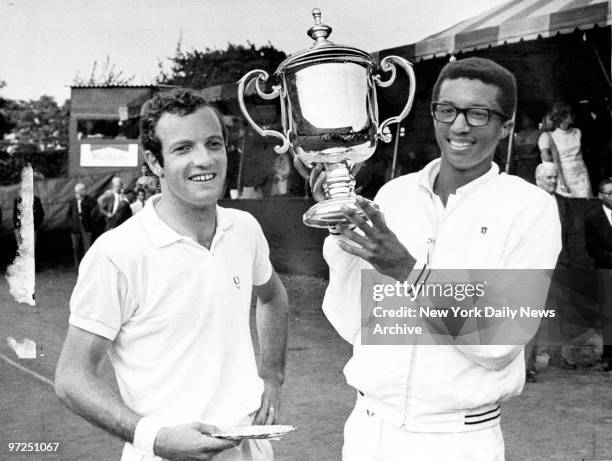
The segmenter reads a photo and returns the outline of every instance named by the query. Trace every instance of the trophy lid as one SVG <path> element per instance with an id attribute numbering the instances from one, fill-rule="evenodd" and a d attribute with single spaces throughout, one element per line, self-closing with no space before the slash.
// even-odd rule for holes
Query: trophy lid
<path id="1" fill-rule="evenodd" d="M 314 41 L 313 45 L 308 49 L 297 52 L 286 58 L 278 67 L 275 72 L 275 76 L 281 74 L 288 70 L 293 69 L 298 66 L 306 66 L 326 61 L 347 62 L 353 62 L 369 66 L 376 67 L 374 59 L 367 53 L 357 48 L 343 45 L 337 45 L 327 39 L 332 31 L 331 27 L 325 24 L 321 23 L 321 9 L 315 8 L 311 11 L 316 23 L 309 29 L 307 33 Z"/>

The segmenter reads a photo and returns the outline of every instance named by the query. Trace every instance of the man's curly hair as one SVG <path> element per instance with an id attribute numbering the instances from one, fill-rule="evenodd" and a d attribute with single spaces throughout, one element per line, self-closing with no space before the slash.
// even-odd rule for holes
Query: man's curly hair
<path id="1" fill-rule="evenodd" d="M 221 127 L 224 141 L 227 142 L 227 131 L 221 114 L 216 108 L 212 106 L 199 91 L 191 89 L 181 88 L 165 92 L 159 93 L 144 103 L 141 110 L 140 127 L 140 139 L 142 147 L 144 151 L 150 151 L 157 160 L 159 165 L 163 167 L 163 156 L 161 142 L 156 133 L 156 126 L 163 114 L 166 113 L 184 116 L 191 114 L 202 108 L 210 108 L 215 114 L 219 120 Z"/>

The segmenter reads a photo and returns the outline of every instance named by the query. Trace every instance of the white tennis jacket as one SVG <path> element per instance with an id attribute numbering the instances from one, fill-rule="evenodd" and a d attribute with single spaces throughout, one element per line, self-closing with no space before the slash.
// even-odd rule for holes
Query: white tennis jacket
<path id="1" fill-rule="evenodd" d="M 449 345 L 415 346 L 362 346 L 360 339 L 361 300 L 360 295 L 361 269 L 372 268 L 369 264 L 341 250 L 337 244 L 338 236 L 330 235 L 324 243 L 324 256 L 330 268 L 329 284 L 324 298 L 323 309 L 330 322 L 342 337 L 353 345 L 353 355 L 344 370 L 348 384 L 355 388 L 384 419 L 397 426 L 412 431 L 435 432 L 455 432 L 481 429 L 499 423 L 499 402 L 522 392 L 525 376 L 523 346 L 453 346 Z M 554 269 L 561 247 L 561 230 L 557 205 L 553 196 L 517 177 L 501 174 L 496 164 L 484 175 L 459 189 L 449 199 L 445 208 L 433 191 L 433 182 L 438 173 L 440 160 L 436 159 L 419 172 L 394 179 L 381 189 L 375 200 L 383 212 L 387 224 L 417 261 L 416 269 L 423 267 L 428 259 L 432 268 L 447 269 Z"/>

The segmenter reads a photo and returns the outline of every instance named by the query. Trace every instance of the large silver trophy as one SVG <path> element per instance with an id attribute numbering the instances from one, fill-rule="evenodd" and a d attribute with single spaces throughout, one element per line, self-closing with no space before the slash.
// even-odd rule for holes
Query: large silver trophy
<path id="1" fill-rule="evenodd" d="M 325 166 L 326 176 L 322 186 L 327 198 L 310 208 L 303 216 L 304 224 L 314 227 L 323 227 L 348 222 L 342 211 L 342 207 L 358 208 L 355 203 L 355 181 L 351 172 L 354 166 L 365 161 L 374 153 L 379 139 L 385 142 L 391 142 L 391 134 L 384 131 L 389 124 L 398 123 L 408 115 L 414 99 L 415 79 L 411 64 L 405 59 L 395 56 L 386 56 L 379 65 L 384 72 L 391 72 L 390 78 L 384 82 L 376 72 L 377 67 L 373 58 L 364 51 L 351 47 L 334 44 L 328 40 L 332 28 L 321 23 L 321 13 L 319 9 L 313 9 L 315 24 L 307 33 L 315 41 L 311 48 L 291 55 L 280 64 L 274 74 L 275 83 L 267 94 L 262 86 L 269 78 L 268 73 L 262 70 L 249 71 L 239 82 L 238 99 L 243 114 L 254 130 L 263 136 L 277 137 L 281 143 L 274 148 L 277 153 L 285 153 L 290 148 L 293 154 L 309 170 L 319 163 Z M 376 86 L 389 87 L 396 79 L 396 64 L 404 69 L 409 77 L 409 91 L 406 105 L 400 114 L 379 123 Z M 244 101 L 245 90 L 253 78 L 257 94 L 268 101 L 280 96 L 281 117 L 283 132 L 261 128 L 250 116 Z"/>

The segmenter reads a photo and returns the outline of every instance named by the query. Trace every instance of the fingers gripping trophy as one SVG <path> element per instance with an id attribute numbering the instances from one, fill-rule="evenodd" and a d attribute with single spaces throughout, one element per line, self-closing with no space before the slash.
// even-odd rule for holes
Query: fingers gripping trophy
<path id="1" fill-rule="evenodd" d="M 312 206 L 303 216 L 304 224 L 314 227 L 325 227 L 349 222 L 341 209 L 345 207 L 361 210 L 356 204 L 355 181 L 351 172 L 354 166 L 363 162 L 373 155 L 379 140 L 389 143 L 392 136 L 384 131 L 391 123 L 398 123 L 407 116 L 412 106 L 415 90 L 415 79 L 411 64 L 405 59 L 395 56 L 387 56 L 380 62 L 380 69 L 391 74 L 388 80 L 384 80 L 376 73 L 377 67 L 373 58 L 365 52 L 356 48 L 332 43 L 328 39 L 332 29 L 321 22 L 321 13 L 319 9 L 313 9 L 315 24 L 307 33 L 315 41 L 311 48 L 293 54 L 282 62 L 273 75 L 274 83 L 267 94 L 262 87 L 270 76 L 263 70 L 254 70 L 249 72 L 239 81 L 238 98 L 242 112 L 254 130 L 261 135 L 278 138 L 280 144 L 273 149 L 280 154 L 289 151 L 310 171 L 318 164 L 322 164 L 325 171 L 323 187 L 326 199 Z M 378 122 L 377 87 L 390 87 L 396 78 L 396 64 L 407 73 L 409 80 L 409 92 L 406 104 L 401 113 L 382 122 Z M 245 90 L 252 80 L 259 97 L 268 100 L 280 98 L 282 132 L 260 128 L 249 114 L 244 101 Z"/>

